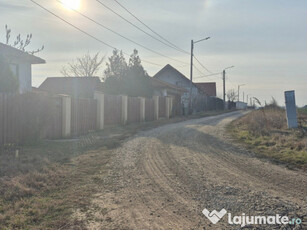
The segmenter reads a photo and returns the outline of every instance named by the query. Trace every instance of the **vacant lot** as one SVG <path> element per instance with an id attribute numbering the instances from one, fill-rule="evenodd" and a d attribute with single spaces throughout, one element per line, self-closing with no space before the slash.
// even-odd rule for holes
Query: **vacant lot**
<path id="1" fill-rule="evenodd" d="M 283 163 L 292 168 L 302 168 L 307 169 L 307 110 L 302 109 L 298 110 L 299 128 L 297 129 L 288 129 L 287 126 L 286 115 L 285 110 L 275 105 L 270 105 L 261 109 L 254 111 L 231 123 L 228 129 L 239 142 L 244 143 L 246 147 L 251 149 L 260 156 L 266 157 L 279 163 Z"/>

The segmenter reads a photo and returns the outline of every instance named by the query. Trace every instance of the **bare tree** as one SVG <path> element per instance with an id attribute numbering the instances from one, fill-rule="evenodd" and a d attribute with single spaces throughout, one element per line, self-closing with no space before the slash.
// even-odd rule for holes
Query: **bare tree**
<path id="1" fill-rule="evenodd" d="M 66 77 L 92 77 L 96 75 L 99 70 L 104 59 L 104 57 L 99 58 L 99 52 L 92 56 L 91 56 L 88 51 L 86 54 L 81 57 L 76 58 L 76 59 L 69 63 L 65 66 L 62 67 L 61 73 Z"/>
<path id="2" fill-rule="evenodd" d="M 44 46 L 43 46 L 39 49 L 31 51 L 25 49 L 31 43 L 32 35 L 33 34 L 27 34 L 27 36 L 25 40 L 21 38 L 21 36 L 22 35 L 18 34 L 15 41 L 11 44 L 10 45 L 11 29 L 9 29 L 7 25 L 5 25 L 6 35 L 6 44 L 14 47 L 28 53 L 33 55 L 34 54 L 40 52 L 44 49 Z"/>
<path id="3" fill-rule="evenodd" d="M 228 101 L 232 101 L 232 102 L 236 100 L 237 96 L 237 94 L 235 90 L 234 89 L 230 89 L 229 91 L 228 89 L 227 95 L 226 93 L 228 100 Z"/>

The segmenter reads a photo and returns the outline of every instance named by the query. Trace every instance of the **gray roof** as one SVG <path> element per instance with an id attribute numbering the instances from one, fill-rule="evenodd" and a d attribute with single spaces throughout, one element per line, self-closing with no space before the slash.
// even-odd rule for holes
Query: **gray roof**
<path id="1" fill-rule="evenodd" d="M 102 82 L 100 81 L 99 77 L 48 77 L 39 87 L 38 89 L 42 91 L 46 91 L 55 94 L 66 94 L 74 97 L 78 97 L 93 98 L 94 92 L 97 91 L 101 91 L 102 86 Z"/>
<path id="2" fill-rule="evenodd" d="M 40 58 L 28 53 L 13 47 L 2 43 L 0 43 L 0 54 L 10 62 L 15 62 L 20 63 L 20 62 L 24 63 L 37 64 L 41 64 L 46 63 L 46 61 Z"/>

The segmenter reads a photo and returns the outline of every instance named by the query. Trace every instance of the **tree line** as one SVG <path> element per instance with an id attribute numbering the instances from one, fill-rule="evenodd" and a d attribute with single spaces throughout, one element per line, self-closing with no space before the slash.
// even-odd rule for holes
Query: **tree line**
<path id="1" fill-rule="evenodd" d="M 130 96 L 141 96 L 148 97 L 152 96 L 153 91 L 151 85 L 150 78 L 143 66 L 137 50 L 135 48 L 131 55 L 128 62 L 126 60 L 123 54 L 123 52 L 116 49 L 114 49 L 111 56 L 108 59 L 106 63 L 106 68 L 103 73 L 104 74 L 103 79 L 103 91 L 108 94 L 122 94 Z M 86 53 L 85 55 L 81 56 L 70 62 L 62 68 L 61 72 L 64 76 L 69 77 L 92 77 L 97 76 L 100 70 L 105 57 L 100 57 L 98 52 L 93 55 Z"/>

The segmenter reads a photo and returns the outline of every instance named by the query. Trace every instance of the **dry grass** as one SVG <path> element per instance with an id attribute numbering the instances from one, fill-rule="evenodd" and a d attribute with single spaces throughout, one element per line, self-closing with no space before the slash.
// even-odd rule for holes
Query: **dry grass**
<path id="1" fill-rule="evenodd" d="M 303 111 L 299 111 L 299 128 L 294 130 L 287 129 L 287 124 L 285 110 L 275 105 L 268 105 L 262 109 L 254 111 L 235 121 L 229 126 L 229 130 L 235 138 L 260 155 L 271 159 L 279 163 L 284 163 L 291 168 L 296 167 L 307 169 L 307 114 Z"/>
<path id="2" fill-rule="evenodd" d="M 180 117 L 169 120 L 163 119 L 153 122 L 142 124 L 135 124 L 126 126 L 106 127 L 103 131 L 89 134 L 75 140 L 55 141 L 44 141 L 31 145 L 18 146 L 8 145 L 0 149 L 0 229 L 8 230 L 17 229 L 84 229 L 83 223 L 73 216 L 72 210 L 82 210 L 87 208 L 91 201 L 90 196 L 96 193 L 97 183 L 102 183 L 101 178 L 108 169 L 108 163 L 111 159 L 112 155 L 111 149 L 118 147 L 124 140 L 139 131 L 153 128 L 164 124 L 182 121 L 189 119 L 218 114 L 222 112 L 211 112 L 194 115 L 189 117 Z M 15 154 L 18 149 L 18 155 Z"/>

